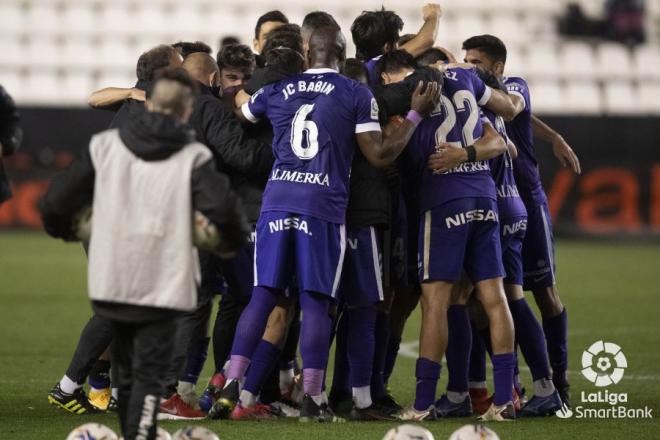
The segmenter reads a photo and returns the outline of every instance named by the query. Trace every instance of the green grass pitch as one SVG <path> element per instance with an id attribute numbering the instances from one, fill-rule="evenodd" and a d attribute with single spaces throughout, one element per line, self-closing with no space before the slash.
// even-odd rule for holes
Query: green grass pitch
<path id="1" fill-rule="evenodd" d="M 1 232 L 0 237 L 0 439 L 63 439 L 72 428 L 87 421 L 98 421 L 118 430 L 117 418 L 112 414 L 89 417 L 74 416 L 48 405 L 46 393 L 62 375 L 73 352 L 80 330 L 90 314 L 85 285 L 85 259 L 80 245 L 63 243 L 37 233 L 15 233 Z M 582 351 L 598 340 L 614 342 L 621 346 L 628 360 L 628 367 L 622 381 L 608 388 L 610 392 L 628 393 L 628 408 L 652 407 L 654 417 L 660 417 L 660 250 L 657 245 L 566 241 L 560 241 L 557 246 L 558 275 L 561 294 L 569 312 L 570 368 L 574 406 L 580 405 L 580 395 L 598 390 L 580 375 Z M 503 439 L 660 439 L 660 427 L 655 420 L 550 418 L 526 420 L 492 426 Z M 302 425 L 294 421 L 254 422 L 203 421 L 223 439 L 317 439 L 326 438 L 379 439 L 394 423 L 350 423 L 335 425 Z M 411 403 L 414 386 L 414 358 L 400 356 L 390 385 L 396 397 L 403 403 Z M 450 419 L 426 424 L 438 439 L 446 439 L 452 431 L 469 420 Z M 420 315 L 415 314 L 408 323 L 404 337 L 409 352 L 414 353 Z M 161 424 L 171 432 L 184 425 L 182 421 Z M 589 408 L 607 408 L 607 404 L 590 402 Z M 530 388 L 530 379 L 526 369 L 523 373 L 523 382 Z M 203 375 L 205 381 L 210 375 L 210 361 Z"/>

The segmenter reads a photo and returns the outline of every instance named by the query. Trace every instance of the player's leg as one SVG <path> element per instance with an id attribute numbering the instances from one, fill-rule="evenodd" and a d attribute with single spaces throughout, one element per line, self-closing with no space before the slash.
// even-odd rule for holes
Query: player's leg
<path id="1" fill-rule="evenodd" d="M 332 384 L 329 396 L 329 404 L 332 410 L 337 414 L 341 416 L 348 415 L 352 408 L 352 394 L 349 375 L 350 369 L 348 358 L 349 320 L 345 304 L 340 304 L 338 308 L 338 313 L 335 326 L 335 351 Z M 342 282 L 339 288 L 339 294 L 340 298 L 345 297 L 343 293 L 346 276 L 345 269 L 342 275 Z"/>
<path id="2" fill-rule="evenodd" d="M 285 302 L 281 302 L 274 308 L 269 317 L 265 331 L 261 340 L 258 344 L 250 362 L 250 367 L 246 375 L 245 383 L 240 393 L 238 404 L 232 412 L 231 419 L 238 420 L 273 417 L 273 412 L 268 405 L 257 404 L 257 397 L 261 392 L 266 381 L 270 378 L 275 378 L 270 374 L 275 370 L 281 354 L 281 348 L 286 338 L 287 329 L 293 315 L 292 301 Z"/>
<path id="3" fill-rule="evenodd" d="M 299 372 L 297 360 L 297 354 L 300 335 L 300 308 L 299 303 L 296 303 L 293 317 L 282 352 L 279 369 L 279 384 L 281 399 L 283 403 L 290 405 L 296 405 L 300 403 L 299 397 L 303 397 L 300 392 L 301 385 L 299 381 L 300 377 L 295 375 Z"/>
<path id="4" fill-rule="evenodd" d="M 112 411 L 116 409 L 116 399 L 112 399 L 111 388 L 111 379 L 110 374 L 111 366 L 109 349 L 107 349 L 95 362 L 89 374 L 88 381 L 90 386 L 89 393 L 89 401 L 98 408 Z"/>
<path id="5" fill-rule="evenodd" d="M 174 341 L 167 337 L 176 332 L 180 320 L 167 318 L 151 322 L 132 324 L 132 351 L 130 355 L 132 362 L 132 384 L 126 419 L 126 430 L 123 435 L 127 439 L 133 439 L 142 438 L 150 440 L 156 438 L 158 406 L 162 391 L 162 382 L 159 374 L 168 364 L 172 358 L 174 350 Z"/>
<path id="6" fill-rule="evenodd" d="M 475 286 L 477 296 L 488 318 L 491 339 L 494 389 L 493 404 L 486 413 L 481 416 L 483 420 L 491 420 L 498 421 L 515 417 L 515 410 L 513 406 L 513 377 L 516 360 L 514 350 L 514 332 L 513 323 L 506 299 L 503 284 L 504 269 L 502 261 L 502 253 L 499 224 L 496 218 L 486 215 L 484 220 L 471 223 L 465 262 L 465 270 Z M 474 199 L 474 208 L 479 209 L 486 213 L 497 212 L 496 201 L 484 198 Z"/>
<path id="7" fill-rule="evenodd" d="M 415 281 L 405 286 L 397 287 L 393 300 L 390 313 L 390 333 L 384 371 L 384 380 L 386 384 L 389 383 L 390 378 L 395 366 L 406 322 L 412 312 L 418 305 L 421 293 L 421 286 Z"/>
<path id="8" fill-rule="evenodd" d="M 466 303 L 472 291 L 472 284 L 464 277 L 455 285 L 452 293 L 451 304 L 447 312 L 448 334 L 448 343 L 445 356 L 447 361 L 448 377 L 447 391 L 436 403 L 436 412 L 439 417 L 467 417 L 472 415 L 472 407 L 469 395 L 468 380 L 469 363 L 472 339 L 470 317 Z"/>
<path id="9" fill-rule="evenodd" d="M 88 399 L 84 392 L 82 387 L 93 365 L 110 345 L 113 335 L 111 322 L 107 319 L 94 314 L 83 328 L 79 341 L 66 373 L 50 392 L 48 396 L 49 403 L 76 414 L 99 411 L 96 407 L 89 403 Z"/>
<path id="10" fill-rule="evenodd" d="M 124 437 L 127 435 L 128 425 L 129 404 L 131 395 L 131 390 L 133 383 L 132 356 L 133 350 L 133 329 L 131 324 L 125 323 L 121 326 L 120 323 L 113 322 L 113 340 L 111 352 L 111 361 L 116 372 L 115 376 L 118 390 L 118 410 L 117 410 L 121 431 Z"/>
<path id="11" fill-rule="evenodd" d="M 568 362 L 567 312 L 559 297 L 559 292 L 556 285 L 555 272 L 554 247 L 551 221 L 547 202 L 528 208 L 528 222 L 526 235 L 523 244 L 524 290 L 531 290 L 541 313 L 549 358 L 552 371 L 553 381 L 565 405 L 570 406 L 569 385 L 567 374 Z"/>
<path id="12" fill-rule="evenodd" d="M 471 400 L 473 412 L 479 414 L 485 413 L 490 405 L 491 401 L 489 397 L 488 389 L 486 379 L 486 355 L 487 351 L 486 342 L 490 345 L 490 335 L 488 329 L 488 319 L 479 301 L 473 296 L 468 302 L 469 311 L 471 318 L 471 324 L 472 342 L 469 365 L 469 392 Z M 484 329 L 487 336 L 483 337 Z"/>
<path id="13" fill-rule="evenodd" d="M 213 418 L 227 417 L 234 408 L 239 397 L 242 383 L 253 355 L 262 338 L 271 313 L 284 293 L 284 288 L 289 285 L 293 272 L 293 260 L 296 230 L 280 230 L 271 232 L 268 225 L 270 221 L 277 221 L 283 218 L 288 218 L 292 214 L 277 212 L 262 213 L 257 225 L 255 248 L 255 284 L 250 301 L 242 313 L 238 322 L 232 347 L 229 366 L 225 373 L 227 381 L 218 400 L 209 411 L 209 416 Z M 278 264 L 272 264 L 274 260 Z"/>

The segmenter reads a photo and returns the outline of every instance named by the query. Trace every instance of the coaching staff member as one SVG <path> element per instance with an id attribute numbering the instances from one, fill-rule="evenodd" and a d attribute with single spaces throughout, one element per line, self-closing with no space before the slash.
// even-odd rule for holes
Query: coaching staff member
<path id="1" fill-rule="evenodd" d="M 23 137 L 21 129 L 18 125 L 19 117 L 14 101 L 1 85 L 0 88 L 0 204 L 9 199 L 12 195 L 10 186 L 2 162 L 2 158 L 11 155 L 19 147 Z"/>
<path id="2" fill-rule="evenodd" d="M 185 123 L 191 114 L 196 85 L 184 71 L 165 71 L 157 81 L 147 104 L 147 112 L 119 129 L 105 131 L 93 137 L 82 158 L 55 179 L 41 204 L 44 225 L 49 235 L 73 240 L 73 216 L 92 201 L 92 233 L 89 250 L 88 286 L 94 312 L 112 321 L 116 344 L 112 356 L 119 369 L 119 415 L 122 433 L 126 440 L 155 439 L 158 405 L 163 386 L 161 376 L 170 361 L 173 350 L 173 334 L 177 332 L 178 316 L 196 307 L 199 268 L 192 242 L 193 208 L 199 211 L 218 227 L 222 239 L 217 251 L 231 253 L 242 245 L 249 230 L 240 201 L 230 188 L 228 179 L 217 172 L 209 149 L 196 141 Z"/>

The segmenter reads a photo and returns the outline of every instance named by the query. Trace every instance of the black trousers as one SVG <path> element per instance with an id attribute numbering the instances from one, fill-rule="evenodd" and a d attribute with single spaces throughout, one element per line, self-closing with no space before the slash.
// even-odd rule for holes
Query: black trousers
<path id="1" fill-rule="evenodd" d="M 112 321 L 113 333 L 115 338 L 112 353 L 112 362 L 117 366 L 119 395 L 118 408 L 121 430 L 125 440 L 145 439 L 152 440 L 156 438 L 156 421 L 160 400 L 164 386 L 163 376 L 172 358 L 175 342 L 173 336 L 178 331 L 179 319 L 169 317 L 164 319 L 145 322 L 128 322 Z"/>
<path id="2" fill-rule="evenodd" d="M 166 390 L 165 395 L 168 397 L 176 391 L 178 381 L 185 369 L 188 354 L 191 347 L 195 344 L 191 344 L 193 340 L 207 337 L 209 322 L 212 310 L 213 303 L 209 300 L 207 303 L 197 308 L 195 311 L 183 314 L 179 319 L 179 324 L 175 340 L 172 361 L 169 366 L 166 375 Z"/>
<path id="3" fill-rule="evenodd" d="M 219 304 L 219 308 L 215 320 L 212 343 L 213 347 L 215 367 L 215 372 L 221 371 L 230 354 L 235 334 L 237 324 L 242 312 L 249 302 L 249 297 L 243 297 L 227 293 L 222 295 Z"/>
<path id="4" fill-rule="evenodd" d="M 112 322 L 108 319 L 98 315 L 94 314 L 86 324 L 81 333 L 78 344 L 66 373 L 70 379 L 79 384 L 83 384 L 86 380 L 94 364 L 105 350 L 110 346 L 113 336 L 113 329 Z"/>

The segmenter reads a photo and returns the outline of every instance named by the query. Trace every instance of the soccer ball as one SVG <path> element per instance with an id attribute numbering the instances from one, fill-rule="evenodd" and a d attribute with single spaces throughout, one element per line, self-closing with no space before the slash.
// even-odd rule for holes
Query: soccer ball
<path id="1" fill-rule="evenodd" d="M 499 440 L 498 436 L 495 432 L 488 428 L 484 426 L 480 425 L 465 425 L 452 433 L 448 440 Z"/>
<path id="2" fill-rule="evenodd" d="M 219 440 L 218 436 L 207 428 L 198 426 L 187 426 L 187 427 L 180 429 L 173 434 L 173 440 Z"/>
<path id="3" fill-rule="evenodd" d="M 200 211 L 194 211 L 193 224 L 193 244 L 200 249 L 212 251 L 216 249 L 220 242 L 220 235 L 215 225 L 205 216 Z"/>
<path id="4" fill-rule="evenodd" d="M 74 216 L 73 220 L 73 224 L 74 234 L 80 241 L 86 242 L 90 241 L 92 225 L 91 223 L 92 217 L 92 210 L 91 206 L 87 206 L 78 211 Z"/>
<path id="5" fill-rule="evenodd" d="M 420 426 L 411 424 L 403 424 L 389 430 L 382 439 L 385 440 L 434 440 L 433 434 L 428 430 Z"/>
<path id="6" fill-rule="evenodd" d="M 104 425 L 96 423 L 88 423 L 80 426 L 71 431 L 65 440 L 117 440 L 118 438 L 114 431 Z"/>

